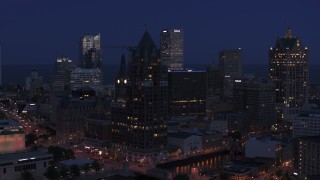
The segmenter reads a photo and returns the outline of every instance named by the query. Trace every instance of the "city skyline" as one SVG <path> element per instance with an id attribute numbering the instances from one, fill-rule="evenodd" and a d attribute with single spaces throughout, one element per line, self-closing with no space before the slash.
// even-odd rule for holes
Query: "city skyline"
<path id="1" fill-rule="evenodd" d="M 111 3 L 94 1 L 95 2 L 80 1 L 76 3 L 57 1 L 46 4 L 42 3 L 37 0 L 27 2 L 17 1 L 4 1 L 0 7 L 1 13 L 2 27 L 0 31 L 0 43 L 3 48 L 3 64 L 52 64 L 58 56 L 65 55 L 75 61 L 78 59 L 78 39 L 85 34 L 101 33 L 102 37 L 101 42 L 102 46 L 129 45 L 134 45 L 145 29 L 149 31 L 159 49 L 160 31 L 165 28 L 180 28 L 185 30 L 185 64 L 209 64 L 218 60 L 218 52 L 224 49 L 233 49 L 241 47 L 244 51 L 244 64 L 268 64 L 268 49 L 274 45 L 274 37 L 281 36 L 288 27 L 292 28 L 294 34 L 304 39 L 304 45 L 310 49 L 310 64 L 319 64 L 317 60 L 320 55 L 315 49 L 320 46 L 319 35 L 320 26 L 314 22 L 319 15 L 316 9 L 318 2 L 312 1 L 305 3 L 294 1 L 236 2 L 238 1 L 216 2 L 188 3 L 182 4 L 173 2 L 169 8 L 163 2 L 154 9 L 152 3 L 145 1 L 134 2 L 124 1 Z M 105 48 L 104 53 L 104 64 L 120 64 L 119 58 L 125 49 L 113 49 Z M 90 4 L 96 8 L 93 14 L 83 13 L 86 8 Z M 90 26 L 84 26 L 82 21 L 90 19 Z M 299 13 L 293 11 L 294 7 L 299 7 Z M 166 8 L 166 13 L 162 13 L 162 8 Z M 39 50 L 36 54 L 34 50 L 35 46 Z M 21 53 L 15 53 L 17 48 Z M 15 4 L 20 3 L 21 7 Z M 50 42 L 45 46 L 41 45 Z M 62 38 L 64 43 L 60 42 Z M 231 2 L 232 6 L 228 6 Z"/>

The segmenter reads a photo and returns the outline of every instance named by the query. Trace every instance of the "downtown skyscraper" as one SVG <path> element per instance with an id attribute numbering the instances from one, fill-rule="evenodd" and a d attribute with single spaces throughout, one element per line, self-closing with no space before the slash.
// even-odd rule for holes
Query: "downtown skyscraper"
<path id="1" fill-rule="evenodd" d="M 297 37 L 293 37 L 291 29 L 289 28 L 286 33 L 284 37 L 278 37 L 275 46 L 270 48 L 269 53 L 269 78 L 275 82 L 276 86 L 276 102 L 283 104 L 287 107 L 300 107 L 304 105 L 308 100 L 308 82 L 309 78 L 308 59 L 308 48 L 303 46 L 302 45 L 300 39 Z"/>
<path id="2" fill-rule="evenodd" d="M 241 48 L 237 49 L 231 50 L 226 50 L 220 51 L 219 56 L 219 64 L 223 87 L 223 96 L 226 97 L 233 97 L 233 84 L 235 79 L 243 78 L 242 77 L 242 52 Z"/>
<path id="3" fill-rule="evenodd" d="M 126 86 L 126 90 L 125 101 L 117 100 L 112 104 L 112 134 L 113 142 L 118 145 L 117 149 L 121 149 L 122 154 L 130 161 L 148 161 L 148 162 L 160 160 L 165 154 L 165 150 L 167 142 L 167 127 L 165 123 L 168 115 L 168 95 L 167 68 L 161 64 L 159 56 L 159 51 L 148 32 L 145 32 L 137 47 L 132 52 L 132 59 L 129 65 L 128 79 L 116 79 L 116 84 L 124 83 L 120 88 L 116 88 L 119 90 Z M 124 74 L 125 68 L 120 68 L 120 74 Z"/>
<path id="4" fill-rule="evenodd" d="M 97 34 L 93 35 L 84 35 L 80 40 L 80 56 L 79 54 L 80 60 L 80 67 L 84 69 L 102 69 L 102 59 L 101 40 L 100 34 Z"/>
<path id="5" fill-rule="evenodd" d="M 184 66 L 184 31 L 181 29 L 166 29 L 161 31 L 160 36 L 160 57 L 163 64 L 167 66 L 169 70 L 182 70 Z"/>

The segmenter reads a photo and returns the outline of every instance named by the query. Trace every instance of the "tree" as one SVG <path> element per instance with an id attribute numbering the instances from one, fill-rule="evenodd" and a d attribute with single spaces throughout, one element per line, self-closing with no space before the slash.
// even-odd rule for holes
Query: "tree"
<path id="1" fill-rule="evenodd" d="M 175 180 L 189 180 L 190 179 L 188 175 L 184 174 L 181 174 L 176 176 L 172 179 Z"/>
<path id="2" fill-rule="evenodd" d="M 91 167 L 91 165 L 89 164 L 85 164 L 83 168 L 83 170 L 87 173 L 90 171 Z"/>
<path id="3" fill-rule="evenodd" d="M 68 175 L 68 169 L 64 167 L 61 167 L 60 170 L 59 174 L 62 178 L 66 178 Z"/>
<path id="4" fill-rule="evenodd" d="M 22 180 L 35 180 L 35 179 L 32 174 L 32 173 L 28 171 L 25 171 L 21 173 L 21 176 Z"/>
<path id="5" fill-rule="evenodd" d="M 57 170 L 54 166 L 49 166 L 47 169 L 47 170 L 44 175 L 49 179 L 58 179 L 59 178 L 59 174 Z"/>
<path id="6" fill-rule="evenodd" d="M 101 167 L 98 161 L 96 160 L 94 160 L 91 165 L 94 170 L 96 171 L 100 171 Z"/>
<path id="7" fill-rule="evenodd" d="M 70 168 L 70 172 L 72 176 L 79 176 L 80 174 L 80 170 L 78 166 L 76 165 L 72 165 Z"/>
<path id="8" fill-rule="evenodd" d="M 1 112 L 0 113 L 0 119 L 7 119 L 7 117 L 5 113 Z"/>
<path id="9" fill-rule="evenodd" d="M 230 135 L 233 139 L 234 141 L 239 140 L 243 137 L 242 136 L 240 132 L 238 131 L 234 131 L 236 132 L 230 133 Z"/>
<path id="10" fill-rule="evenodd" d="M 65 160 L 74 159 L 75 157 L 75 156 L 74 152 L 70 149 L 66 149 L 56 146 L 51 146 L 48 148 L 48 152 L 52 154 L 53 154 L 53 159 L 54 163 L 56 163 L 60 161 Z"/>

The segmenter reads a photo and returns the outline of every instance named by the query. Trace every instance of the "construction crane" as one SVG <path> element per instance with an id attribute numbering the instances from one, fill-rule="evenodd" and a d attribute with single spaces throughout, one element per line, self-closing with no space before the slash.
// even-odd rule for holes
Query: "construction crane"
<path id="1" fill-rule="evenodd" d="M 111 46 L 104 46 L 100 47 L 103 48 L 118 49 L 128 49 L 126 50 L 131 51 L 135 49 L 137 47 L 133 46 L 119 45 L 115 45 Z"/>

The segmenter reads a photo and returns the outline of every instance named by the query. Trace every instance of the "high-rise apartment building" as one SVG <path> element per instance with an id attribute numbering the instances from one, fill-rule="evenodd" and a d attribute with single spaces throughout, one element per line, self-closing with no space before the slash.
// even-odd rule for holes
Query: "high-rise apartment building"
<path id="1" fill-rule="evenodd" d="M 307 47 L 302 46 L 301 40 L 297 37 L 293 37 L 291 29 L 288 29 L 284 37 L 278 37 L 275 46 L 270 48 L 269 53 L 269 78 L 273 80 L 276 84 L 276 102 L 285 104 L 285 107 L 301 107 L 307 102 L 308 98 L 308 77 L 309 73 L 308 66 L 308 51 Z"/>
<path id="2" fill-rule="evenodd" d="M 252 130 L 269 129 L 274 124 L 276 119 L 275 102 L 275 86 L 273 82 L 269 80 L 260 79 L 244 80 L 239 79 L 235 81 L 233 88 L 234 89 L 233 93 L 235 109 L 241 111 L 245 111 L 249 113 L 250 125 Z"/>
<path id="3" fill-rule="evenodd" d="M 231 50 L 224 50 L 219 53 L 219 65 L 222 79 L 223 87 L 223 95 L 226 97 L 232 97 L 233 95 L 233 87 L 234 79 L 237 79 L 242 78 L 242 51 L 239 47 L 239 49 Z"/>
<path id="4" fill-rule="evenodd" d="M 65 89 L 69 89 L 70 87 L 70 80 L 72 70 L 75 68 L 75 65 L 73 61 L 67 57 L 63 56 L 60 57 L 59 56 L 55 62 L 55 68 L 53 76 L 52 86 L 52 90 L 55 91 L 62 91 Z"/>
<path id="5" fill-rule="evenodd" d="M 161 62 L 159 58 L 159 52 L 148 32 L 145 32 L 136 49 L 132 51 L 132 62 L 130 63 L 127 84 L 126 103 L 120 103 L 117 102 L 112 105 L 112 127 L 113 140 L 119 147 L 122 153 L 131 161 L 155 161 L 160 159 L 164 155 L 167 142 L 167 127 L 165 123 L 167 116 L 168 106 L 167 93 L 168 89 L 167 74 L 167 68 L 161 65 Z"/>
<path id="6" fill-rule="evenodd" d="M 100 34 L 96 34 L 94 35 L 84 35 L 80 40 L 80 67 L 86 69 L 102 69 L 102 54 L 101 45 Z"/>
<path id="7" fill-rule="evenodd" d="M 160 36 L 160 57 L 163 64 L 167 66 L 169 70 L 182 70 L 184 66 L 184 31 L 181 29 L 166 29 L 161 31 Z"/>

